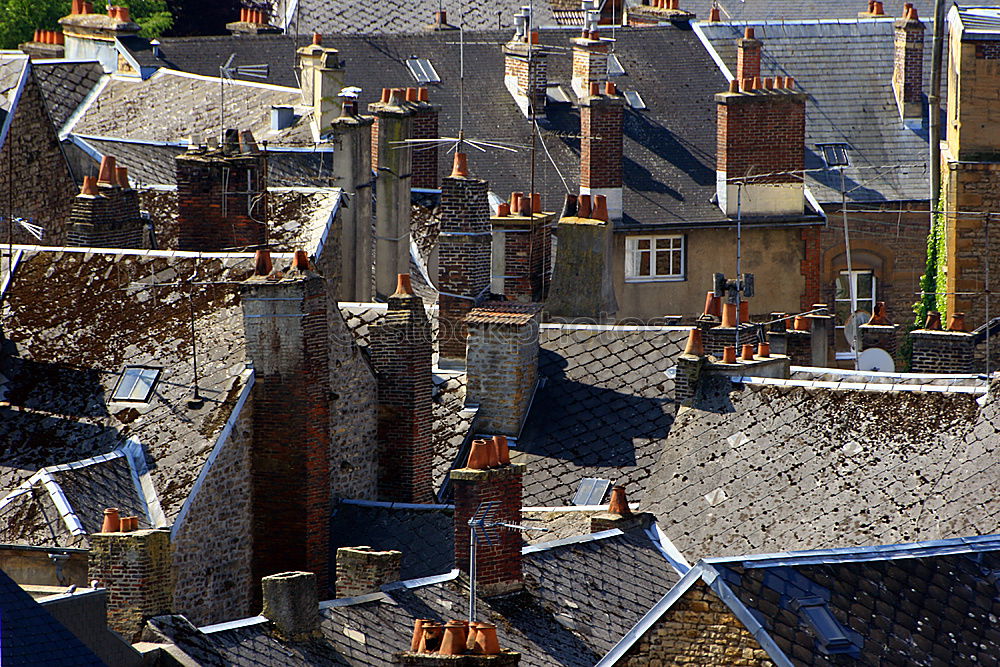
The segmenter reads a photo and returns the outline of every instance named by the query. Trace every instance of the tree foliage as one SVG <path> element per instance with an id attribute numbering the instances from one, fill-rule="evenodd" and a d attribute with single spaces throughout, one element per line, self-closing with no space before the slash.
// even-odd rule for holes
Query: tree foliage
<path id="1" fill-rule="evenodd" d="M 0 48 L 13 49 L 23 42 L 30 41 L 36 28 L 54 30 L 59 28 L 58 19 L 70 14 L 71 0 L 0 0 Z M 133 20 L 143 28 L 141 35 L 152 38 L 160 36 L 173 25 L 173 17 L 167 6 L 166 0 L 118 0 L 113 4 L 129 7 Z M 99 0 L 95 5 L 95 11 L 104 11 L 104 6 Z"/>

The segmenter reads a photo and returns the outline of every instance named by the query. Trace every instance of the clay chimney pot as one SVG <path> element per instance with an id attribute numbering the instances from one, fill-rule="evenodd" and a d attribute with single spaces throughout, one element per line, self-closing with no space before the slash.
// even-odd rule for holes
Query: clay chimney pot
<path id="1" fill-rule="evenodd" d="M 743 344 L 741 357 L 743 361 L 754 361 L 754 346 L 751 344 Z"/>
<path id="2" fill-rule="evenodd" d="M 428 88 L 424 87 L 420 87 L 418 90 L 418 100 L 422 102 L 429 102 L 429 92 Z"/>
<path id="3" fill-rule="evenodd" d="M 519 215 L 526 217 L 530 217 L 533 213 L 532 200 L 531 196 L 527 194 L 521 196 L 519 207 Z"/>
<path id="4" fill-rule="evenodd" d="M 500 649 L 496 632 L 496 627 L 493 623 L 480 622 L 477 629 L 476 646 L 476 653 L 484 655 L 499 655 Z"/>
<path id="5" fill-rule="evenodd" d="M 128 169 L 125 167 L 116 167 L 116 181 L 119 186 L 126 189 L 129 187 L 128 176 Z"/>
<path id="6" fill-rule="evenodd" d="M 709 21 L 712 22 L 721 22 L 721 13 L 719 7 L 712 7 L 710 10 L 710 14 Z"/>
<path id="7" fill-rule="evenodd" d="M 476 439 L 472 441 L 467 466 L 469 469 L 483 470 L 489 467 L 489 448 L 485 440 L 481 439 Z"/>
<path id="8" fill-rule="evenodd" d="M 808 317 L 804 316 L 799 316 L 797 315 L 794 320 L 793 325 L 793 329 L 797 331 L 801 331 L 806 332 L 810 331 L 811 327 L 811 323 Z"/>
<path id="9" fill-rule="evenodd" d="M 511 213 L 515 215 L 520 215 L 521 207 L 521 199 L 524 193 L 515 191 L 511 193 L 510 208 L 511 206 Z"/>
<path id="10" fill-rule="evenodd" d="M 406 88 L 405 100 L 408 102 L 418 102 L 418 93 L 415 87 Z"/>
<path id="11" fill-rule="evenodd" d="M 502 202 L 498 204 L 497 217 L 508 217 L 510 214 L 510 204 L 507 202 Z"/>
<path id="12" fill-rule="evenodd" d="M 120 528 L 120 520 L 118 508 L 108 508 L 104 510 L 104 516 L 101 531 L 103 533 L 108 533 L 119 532 Z"/>
<path id="13" fill-rule="evenodd" d="M 532 193 L 531 200 L 531 213 L 537 214 L 542 212 L 541 199 L 540 193 Z"/>
<path id="14" fill-rule="evenodd" d="M 924 328 L 927 330 L 940 330 L 941 326 L 941 317 L 939 312 L 935 311 L 929 311 L 926 319 Z"/>
<path id="15" fill-rule="evenodd" d="M 96 178 L 91 176 L 84 176 L 80 194 L 82 195 L 97 196 L 99 193 L 97 187 Z"/>
<path id="16" fill-rule="evenodd" d="M 966 329 L 965 324 L 965 312 L 957 312 L 952 314 L 948 327 L 948 331 L 959 332 L 965 332 Z"/>
<path id="17" fill-rule="evenodd" d="M 753 79 L 750 77 L 746 77 L 742 79 L 742 90 L 747 91 L 752 90 L 753 84 Z"/>
<path id="18" fill-rule="evenodd" d="M 322 45 L 322 39 L 323 37 L 321 33 L 315 32 L 314 31 L 312 39 L 312 45 Z"/>
<path id="19" fill-rule="evenodd" d="M 270 251 L 266 249 L 260 249 L 255 252 L 255 266 L 254 275 L 261 276 L 266 276 L 270 274 L 273 268 L 270 253 Z"/>
<path id="20" fill-rule="evenodd" d="M 456 152 L 454 157 L 453 168 L 451 175 L 452 178 L 468 178 L 469 176 L 468 170 L 467 155 L 461 152 Z"/>
<path id="21" fill-rule="evenodd" d="M 397 287 L 395 292 L 392 296 L 396 297 L 413 296 L 414 294 L 412 287 L 410 274 L 406 273 L 397 274 Z"/>
<path id="22" fill-rule="evenodd" d="M 631 516 L 632 513 L 627 501 L 626 494 L 626 488 L 622 485 L 617 485 L 612 488 L 611 496 L 609 500 L 608 513 L 617 514 L 621 516 Z"/>
<path id="23" fill-rule="evenodd" d="M 617 92 L 616 84 L 610 80 L 605 83 L 605 95 L 610 96 L 616 96 Z"/>
<path id="24" fill-rule="evenodd" d="M 729 82 L 729 93 L 735 93 L 739 92 L 739 80 L 734 79 Z"/>
<path id="25" fill-rule="evenodd" d="M 763 358 L 769 358 L 770 354 L 770 344 L 766 342 L 758 343 L 758 349 L 757 356 Z"/>
<path id="26" fill-rule="evenodd" d="M 444 625 L 444 630 L 440 648 L 437 654 L 442 655 L 456 656 L 465 653 L 465 626 L 459 623 L 453 622 L 449 622 Z"/>
<path id="27" fill-rule="evenodd" d="M 745 27 L 744 36 L 745 39 L 755 39 L 755 31 L 754 27 L 747 26 Z"/>
<path id="28" fill-rule="evenodd" d="M 736 351 L 735 346 L 724 346 L 723 352 L 722 363 L 727 364 L 734 364 L 737 362 L 736 355 Z"/>
<path id="29" fill-rule="evenodd" d="M 592 219 L 600 220 L 605 222 L 609 222 L 609 215 L 607 205 L 607 199 L 605 195 L 596 195 L 594 198 L 594 205 L 592 215 Z"/>
<path id="30" fill-rule="evenodd" d="M 706 295 L 704 310 L 704 314 L 721 318 L 721 297 L 715 296 L 714 291 L 709 291 Z"/>
<path id="31" fill-rule="evenodd" d="M 436 653 L 440 646 L 444 630 L 441 624 L 425 621 L 422 625 L 422 631 L 420 645 L 418 649 L 418 653 Z"/>
<path id="32" fill-rule="evenodd" d="M 299 271 L 306 271 L 310 269 L 310 264 L 308 255 L 305 250 L 295 250 L 293 257 L 293 268 Z"/>
<path id="33" fill-rule="evenodd" d="M 498 456 L 498 463 L 502 466 L 510 464 L 510 454 L 508 441 L 506 436 L 502 435 L 496 435 L 492 437 L 497 450 Z"/>
<path id="34" fill-rule="evenodd" d="M 500 466 L 499 455 L 497 444 L 494 439 L 490 438 L 489 440 L 485 440 L 488 459 L 487 468 L 495 468 Z"/>
<path id="35" fill-rule="evenodd" d="M 732 328 L 736 326 L 737 307 L 736 304 L 727 303 L 722 303 L 722 316 L 721 327 Z"/>
<path id="36" fill-rule="evenodd" d="M 416 619 L 414 623 L 413 634 L 411 639 L 410 652 L 417 653 L 420 647 L 420 642 L 423 633 L 422 628 L 423 624 L 432 622 L 428 619 Z"/>
<path id="37" fill-rule="evenodd" d="M 696 356 L 704 356 L 703 337 L 701 329 L 695 327 L 690 330 L 684 354 Z"/>
<path id="38" fill-rule="evenodd" d="M 115 170 L 116 168 L 116 159 L 112 156 L 104 156 L 101 161 L 97 183 L 101 185 L 111 186 L 115 184 L 116 178 Z"/>
<path id="39" fill-rule="evenodd" d="M 589 87 L 589 94 L 592 98 L 600 95 L 600 86 L 599 82 L 590 82 Z"/>
<path id="40" fill-rule="evenodd" d="M 387 104 L 390 99 L 391 92 L 389 88 L 383 88 L 381 94 L 380 100 L 382 104 Z"/>
<path id="41" fill-rule="evenodd" d="M 118 19 L 123 22 L 130 22 L 130 11 L 129 7 L 118 7 Z"/>
<path id="42" fill-rule="evenodd" d="M 577 217 L 588 219 L 591 218 L 591 199 L 590 195 L 582 194 L 579 196 Z"/>

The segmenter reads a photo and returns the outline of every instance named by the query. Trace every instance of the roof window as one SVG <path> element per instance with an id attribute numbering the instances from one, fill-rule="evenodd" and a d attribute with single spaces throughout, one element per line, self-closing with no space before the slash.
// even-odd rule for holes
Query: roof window
<path id="1" fill-rule="evenodd" d="M 597 505 L 601 505 L 610 485 L 610 480 L 595 478 L 583 478 L 580 483 L 578 490 L 573 500 L 573 505 L 580 506 Z"/>
<path id="2" fill-rule="evenodd" d="M 623 66 L 617 56 L 613 53 L 607 55 L 607 74 L 609 77 L 624 76 L 626 73 Z"/>
<path id="3" fill-rule="evenodd" d="M 631 107 L 636 110 L 643 110 L 647 108 L 645 103 L 637 91 L 629 90 L 623 93 L 626 100 Z"/>
<path id="4" fill-rule="evenodd" d="M 827 144 L 816 144 L 820 150 L 827 167 L 841 167 L 850 165 L 848 153 L 849 145 L 844 143 L 831 143 Z"/>
<path id="5" fill-rule="evenodd" d="M 415 80 L 421 84 L 436 83 L 440 83 L 441 80 L 434 67 L 429 60 L 415 57 L 411 57 L 406 60 L 406 64 Z"/>
<path id="6" fill-rule="evenodd" d="M 112 395 L 112 401 L 147 402 L 152 394 L 153 389 L 161 373 L 161 369 L 141 366 L 126 366 L 123 370 Z"/>

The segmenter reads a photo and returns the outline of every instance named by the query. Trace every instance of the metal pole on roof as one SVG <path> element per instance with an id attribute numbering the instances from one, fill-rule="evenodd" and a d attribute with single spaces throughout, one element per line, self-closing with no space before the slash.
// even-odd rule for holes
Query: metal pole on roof
<path id="1" fill-rule="evenodd" d="M 470 624 L 475 622 L 476 580 L 477 579 L 476 564 L 476 546 L 477 548 L 474 526 L 470 525 L 470 539 L 469 548 L 470 552 L 469 563 L 469 581 L 470 592 L 468 612 L 468 620 Z"/>
<path id="2" fill-rule="evenodd" d="M 844 172 L 845 166 L 839 166 L 841 181 L 842 211 L 846 253 L 849 292 L 851 311 L 849 318 L 853 321 L 857 310 L 857 287 L 853 270 L 846 202 L 846 193 L 845 176 Z M 854 354 L 855 370 L 857 370 L 859 365 L 859 344 L 856 326 L 855 331 L 854 339 L 851 343 Z"/>
<path id="3" fill-rule="evenodd" d="M 742 191 L 743 183 L 739 181 L 737 192 L 737 227 L 736 250 L 736 277 L 737 281 L 741 281 L 741 272 L 742 268 L 741 263 L 742 219 Z M 735 347 L 738 355 L 741 353 L 740 340 L 740 317 L 741 289 L 737 288 L 736 293 Z"/>
<path id="4" fill-rule="evenodd" d="M 990 300 L 991 296 L 990 285 L 990 227 L 991 213 L 985 213 L 985 238 L 987 251 L 985 265 L 985 286 L 986 348 L 986 359 L 985 366 L 987 381 L 989 381 L 991 360 L 990 357 L 991 348 L 990 341 L 991 316 L 990 309 Z"/>
<path id="5" fill-rule="evenodd" d="M 941 183 L 940 145 L 941 135 L 940 117 L 941 109 L 941 82 L 942 76 L 944 28 L 947 0 L 935 0 L 935 12 L 931 72 L 931 83 L 928 95 L 930 170 L 930 228 L 933 227 L 935 213 L 938 209 Z"/>

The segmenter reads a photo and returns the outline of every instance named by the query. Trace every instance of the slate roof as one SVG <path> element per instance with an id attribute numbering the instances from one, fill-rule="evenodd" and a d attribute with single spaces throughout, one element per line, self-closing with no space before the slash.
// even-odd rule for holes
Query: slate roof
<path id="1" fill-rule="evenodd" d="M 105 75 L 101 64 L 96 61 L 36 60 L 32 64 L 32 68 L 39 85 L 52 122 L 57 132 L 61 130 L 71 116 L 84 101 Z"/>
<path id="2" fill-rule="evenodd" d="M 0 628 L 0 659 L 6 667 L 31 667 L 42 664 L 57 667 L 64 665 L 70 667 L 91 665 L 98 666 L 103 665 L 102 661 L 73 634 L 60 623 L 4 572 L 0 570 L 0 607 L 3 611 L 3 622 Z"/>
<path id="3" fill-rule="evenodd" d="M 892 86 L 894 55 L 894 19 L 762 23 L 752 22 L 756 37 L 763 42 L 761 76 L 793 76 L 799 89 L 808 94 L 806 113 L 806 155 L 807 183 L 819 202 L 840 202 L 840 175 L 825 168 L 818 143 L 848 143 L 851 164 L 845 171 L 847 196 L 850 201 L 863 202 L 923 200 L 928 198 L 928 159 L 927 128 L 907 129 L 901 121 Z M 698 25 L 732 74 L 736 71 L 736 39 L 742 36 L 746 24 L 702 23 Z M 925 81 L 929 79 L 931 38 L 929 32 L 925 38 Z"/>
<path id="4" fill-rule="evenodd" d="M 785 21 L 796 21 L 806 19 L 853 19 L 857 17 L 858 12 L 866 11 L 867 3 L 863 0 L 853 0 L 849 2 L 834 3 L 825 0 L 723 0 L 719 3 L 724 9 L 722 14 L 723 20 L 744 21 L 752 20 Z M 681 9 L 696 12 L 699 19 L 707 20 L 712 4 L 711 0 L 681 0 Z M 905 0 L 906 3 L 912 1 L 922 21 L 931 24 L 934 14 L 934 0 Z M 904 0 L 884 0 L 885 15 L 889 17 L 900 17 L 903 12 Z M 977 1 L 967 4 L 983 6 L 995 6 L 999 4 L 994 0 Z M 946 0 L 947 6 L 952 4 L 950 0 Z"/>
<path id="5" fill-rule="evenodd" d="M 883 385 L 880 391 L 813 389 L 759 385 L 734 386 L 728 379 L 710 383 L 706 397 L 691 409 L 681 409 L 663 446 L 662 454 L 649 481 L 643 509 L 658 515 L 663 529 L 682 552 L 693 558 L 777 551 L 880 544 L 989 533 L 995 530 L 1000 512 L 998 464 L 997 387 L 984 399 L 968 393 L 895 392 Z"/>
<path id="6" fill-rule="evenodd" d="M 8 114 L 12 112 L 17 89 L 26 67 L 29 61 L 27 56 L 20 52 L 10 52 L 0 51 L 0 127 L 4 126 Z"/>

